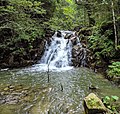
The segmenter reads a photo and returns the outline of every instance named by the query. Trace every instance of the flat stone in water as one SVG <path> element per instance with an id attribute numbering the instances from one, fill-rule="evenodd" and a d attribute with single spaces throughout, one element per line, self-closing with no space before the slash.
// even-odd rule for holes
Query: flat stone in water
<path id="1" fill-rule="evenodd" d="M 4 91 L 8 91 L 9 89 L 7 86 L 5 89 L 4 87 Z"/>

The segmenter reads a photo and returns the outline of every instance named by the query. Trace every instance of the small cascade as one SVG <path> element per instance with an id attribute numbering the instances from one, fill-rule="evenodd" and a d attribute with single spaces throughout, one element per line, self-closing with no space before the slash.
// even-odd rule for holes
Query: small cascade
<path id="1" fill-rule="evenodd" d="M 78 37 L 74 34 L 76 33 L 72 31 L 57 31 L 59 32 L 55 32 L 51 39 L 51 42 L 46 42 L 45 52 L 44 53 L 41 59 L 38 63 L 39 64 L 34 65 L 31 70 L 35 71 L 35 70 L 39 71 L 44 70 L 46 71 L 51 70 L 63 71 L 64 70 L 69 70 L 73 68 L 73 66 L 85 66 L 86 64 L 86 54 L 87 56 L 86 50 L 87 49 L 83 48 Z"/>
<path id="2" fill-rule="evenodd" d="M 71 62 L 71 58 L 72 52 L 71 54 L 72 50 L 72 44 L 70 40 L 68 39 L 64 39 L 65 33 L 66 32 L 61 32 L 61 36 L 59 37 L 57 36 L 57 32 L 53 35 L 52 40 L 50 46 L 47 42 L 46 45 L 46 49 L 44 54 L 40 61 L 41 64 L 48 64 L 49 66 L 53 66 L 57 68 L 61 68 L 65 67 L 70 66 Z"/>

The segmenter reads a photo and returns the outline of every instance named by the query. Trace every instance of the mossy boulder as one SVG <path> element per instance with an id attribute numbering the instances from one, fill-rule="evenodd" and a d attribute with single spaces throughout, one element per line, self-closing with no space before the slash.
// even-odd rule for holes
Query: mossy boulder
<path id="1" fill-rule="evenodd" d="M 87 97 L 84 98 L 84 104 L 85 114 L 105 114 L 106 112 L 106 108 L 102 102 L 94 93 L 90 93 Z"/>

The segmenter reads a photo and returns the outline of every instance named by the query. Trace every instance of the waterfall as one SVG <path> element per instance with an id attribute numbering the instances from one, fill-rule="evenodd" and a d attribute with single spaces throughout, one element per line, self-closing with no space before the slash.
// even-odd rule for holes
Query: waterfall
<path id="1" fill-rule="evenodd" d="M 75 32 L 69 31 L 60 31 L 58 32 L 54 32 L 56 33 L 52 36 L 51 41 L 50 43 L 46 42 L 45 51 L 41 59 L 38 63 L 39 64 L 36 64 L 31 67 L 31 71 L 48 71 L 48 69 L 54 71 L 58 71 L 69 70 L 73 68 L 71 60 L 72 58 L 72 43 L 70 39 L 65 39 L 66 34 L 72 34 Z"/>
<path id="2" fill-rule="evenodd" d="M 47 43 L 46 44 L 46 48 L 43 56 L 40 61 L 40 64 L 48 64 L 48 65 L 53 67 L 53 66 L 57 68 L 64 68 L 68 66 L 70 66 L 71 62 L 71 58 L 72 54 L 71 51 L 72 53 L 72 44 L 70 40 L 68 39 L 64 39 L 65 35 L 65 32 L 61 32 L 61 36 L 59 38 L 57 35 L 57 31 L 53 36 L 50 45 Z"/>
<path id="3" fill-rule="evenodd" d="M 55 70 L 59 71 L 68 70 L 72 69 L 75 65 L 73 61 L 74 58 L 75 60 L 79 62 L 76 62 L 82 66 L 85 66 L 86 62 L 86 50 L 84 48 L 83 49 L 81 44 L 79 40 L 79 39 L 75 34 L 75 32 L 69 31 L 57 31 L 59 32 L 55 32 L 55 33 L 52 37 L 50 43 L 46 42 L 45 51 L 41 59 L 38 63 L 33 66 L 32 65 L 31 72 L 32 70 L 35 71 L 45 71 L 52 70 L 57 71 Z M 73 55 L 78 55 L 76 56 Z"/>

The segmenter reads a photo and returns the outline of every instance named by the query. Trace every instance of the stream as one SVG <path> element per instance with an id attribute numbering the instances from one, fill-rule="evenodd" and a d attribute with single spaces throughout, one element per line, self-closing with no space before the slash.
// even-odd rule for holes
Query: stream
<path id="1" fill-rule="evenodd" d="M 88 95 L 89 93 L 93 92 L 101 98 L 107 95 L 109 96 L 111 95 L 115 95 L 119 97 L 120 97 L 120 88 L 116 87 L 116 86 L 111 84 L 108 80 L 105 79 L 99 74 L 94 73 L 93 71 L 89 69 L 84 67 L 74 68 L 72 65 L 72 51 L 74 46 L 76 46 L 79 50 L 83 49 L 82 50 L 83 53 L 78 53 L 77 49 L 75 53 L 78 57 L 79 55 L 78 60 L 81 64 L 81 66 L 85 66 L 86 64 L 86 56 L 87 54 L 85 50 L 80 43 L 79 38 L 75 36 L 75 33 L 71 31 L 59 31 L 58 33 L 56 32 L 51 39 L 51 42 L 49 43 L 46 42 L 46 48 L 42 58 L 41 59 L 38 63 L 30 67 L 23 68 L 19 69 L 1 69 L 0 72 L 0 114 L 84 114 L 83 101 L 84 97 Z M 90 90 L 91 86 L 95 86 L 96 90 Z M 72 37 L 69 39 L 64 37 L 67 35 Z M 75 39 L 74 43 L 73 44 L 71 39 Z"/>
<path id="2" fill-rule="evenodd" d="M 0 72 L 0 114 L 82 114 L 84 113 L 83 104 L 83 98 L 89 94 L 89 93 L 93 92 L 95 93 L 101 98 L 107 95 L 116 95 L 120 97 L 120 89 L 113 85 L 99 74 L 95 74 L 92 70 L 86 68 L 80 67 L 82 68 L 74 68 L 70 70 L 57 72 L 59 71 L 52 72 L 54 71 L 50 71 L 49 74 L 50 79 L 48 84 L 48 73 L 43 71 L 38 71 L 31 69 L 34 67 L 31 67 L 23 69 L 4 70 Z M 93 91 L 88 88 L 92 85 L 93 85 L 97 87 L 98 89 Z"/>

